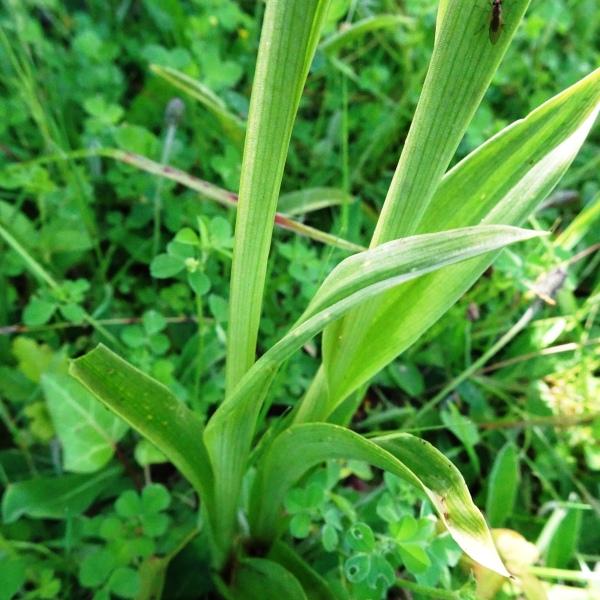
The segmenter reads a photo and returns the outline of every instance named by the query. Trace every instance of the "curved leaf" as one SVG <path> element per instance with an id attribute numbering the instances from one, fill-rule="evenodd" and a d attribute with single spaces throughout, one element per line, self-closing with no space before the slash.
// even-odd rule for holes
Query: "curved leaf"
<path id="1" fill-rule="evenodd" d="M 470 557 L 479 563 L 505 576 L 509 575 L 497 552 L 483 516 L 474 504 L 461 474 L 447 458 L 427 442 L 408 434 L 396 434 L 369 440 L 347 429 L 330 424 L 319 423 L 292 426 L 276 438 L 259 465 L 251 496 L 250 515 L 252 532 L 260 541 L 272 541 L 277 534 L 278 515 L 286 492 L 310 468 L 328 459 L 351 459 L 364 461 L 394 474 L 424 491 L 436 509 L 453 538 Z"/>
<path id="2" fill-rule="evenodd" d="M 396 28 L 401 25 L 410 26 L 414 25 L 414 20 L 404 15 L 396 14 L 384 14 L 370 16 L 341 29 L 331 35 L 320 44 L 320 48 L 324 51 L 330 53 L 336 53 L 345 45 L 350 43 L 361 37 L 366 33 L 379 30 Z"/>
<path id="3" fill-rule="evenodd" d="M 207 452 L 202 441 L 203 427 L 199 417 L 174 396 L 170 390 L 128 363 L 103 345 L 99 345 L 96 349 L 71 362 L 70 374 L 83 384 L 93 395 L 161 450 L 188 480 L 202 497 L 203 503 L 209 504 L 212 498 L 213 479 Z"/>
<path id="4" fill-rule="evenodd" d="M 149 69 L 154 73 L 199 102 L 217 118 L 229 138 L 237 145 L 241 147 L 243 145 L 245 133 L 245 124 L 242 119 L 230 111 L 222 100 L 209 88 L 200 82 L 180 71 L 171 67 L 152 64 Z"/>
<path id="5" fill-rule="evenodd" d="M 278 203 L 278 212 L 291 216 L 300 215 L 319 210 L 324 208 L 353 203 L 357 198 L 339 188 L 317 187 L 290 192 L 280 196 Z"/>
<path id="6" fill-rule="evenodd" d="M 25 514 L 30 518 L 53 519 L 62 519 L 83 513 L 94 501 L 100 495 L 117 484 L 121 471 L 120 467 L 113 467 L 94 474 L 70 474 L 57 477 L 39 477 L 24 481 L 8 484 L 2 499 L 2 518 L 5 523 L 12 523 Z"/>

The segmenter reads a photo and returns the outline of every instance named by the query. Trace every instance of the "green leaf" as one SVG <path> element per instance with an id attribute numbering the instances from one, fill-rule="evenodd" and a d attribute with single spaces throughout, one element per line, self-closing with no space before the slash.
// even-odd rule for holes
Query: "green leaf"
<path id="1" fill-rule="evenodd" d="M 292 130 L 302 91 L 316 47 L 329 0 L 305 0 L 301 2 L 269 2 L 266 6 L 251 98 L 241 175 L 230 289 L 230 310 L 226 369 L 226 389 L 230 393 L 255 360 L 256 344 L 269 251 L 277 202 Z"/>
<path id="2" fill-rule="evenodd" d="M 434 48 L 423 90 L 373 237 L 372 246 L 400 237 L 414 234 L 478 106 L 482 99 L 528 5 L 530 0 L 513 0 L 506 17 L 501 38 L 497 44 L 490 44 L 487 33 L 489 14 L 472 0 L 443 0 L 439 7 Z"/>
<path id="3" fill-rule="evenodd" d="M 519 451 L 513 442 L 507 442 L 502 448 L 495 458 L 489 479 L 489 483 L 487 491 L 486 512 L 490 525 L 496 528 L 504 526 L 507 520 L 513 513 L 520 478 L 519 471 Z"/>
<path id="4" fill-rule="evenodd" d="M 137 571 L 128 567 L 120 567 L 113 572 L 109 580 L 109 587 L 112 593 L 113 593 L 120 598 L 136 598 L 140 587 L 140 578 Z"/>
<path id="5" fill-rule="evenodd" d="M 26 563 L 24 559 L 12 556 L 0 555 L 0 580 L 2 584 L 0 590 L 0 600 L 10 600 L 14 597 L 24 584 L 27 578 L 26 571 Z"/>
<path id="6" fill-rule="evenodd" d="M 413 25 L 414 21 L 410 18 L 403 15 L 382 14 L 368 17 L 341 29 L 327 38 L 321 43 L 320 48 L 326 52 L 331 53 L 336 53 L 344 46 L 363 36 L 365 33 L 378 30 L 391 28 L 396 30 L 401 25 Z"/>
<path id="7" fill-rule="evenodd" d="M 374 549 L 375 543 L 375 539 L 372 529 L 365 523 L 355 523 L 348 531 L 346 535 L 346 541 L 350 548 L 353 550 L 361 552 L 370 552 Z"/>
<path id="8" fill-rule="evenodd" d="M 97 550 L 86 556 L 81 564 L 79 572 L 79 580 L 82 586 L 91 588 L 100 586 L 107 580 L 110 574 L 119 564 L 118 560 L 114 553 L 105 548 Z"/>
<path id="9" fill-rule="evenodd" d="M 229 396 L 212 417 L 206 428 L 205 441 L 210 453 L 214 472 L 218 474 L 215 504 L 219 535 L 223 537 L 223 545 L 233 536 L 234 519 L 237 509 L 237 499 L 256 422 L 257 415 L 273 376 L 281 364 L 328 324 L 338 319 L 351 309 L 393 287 L 441 267 L 539 234 L 508 227 L 478 227 L 437 234 L 407 238 L 389 243 L 346 259 L 336 267 L 325 281 L 296 325 L 287 335 L 261 357 L 244 378 L 233 395 Z"/>
<path id="10" fill-rule="evenodd" d="M 301 512 L 293 516 L 290 522 L 290 533 L 293 537 L 297 538 L 302 539 L 306 538 L 310 533 L 311 521 L 310 514 Z"/>
<path id="11" fill-rule="evenodd" d="M 165 318 L 162 314 L 155 310 L 150 310 L 145 312 L 142 317 L 142 322 L 145 330 L 148 335 L 153 335 L 160 332 L 164 330 L 167 324 L 167 322 Z"/>
<path id="12" fill-rule="evenodd" d="M 149 484 L 144 487 L 141 498 L 142 502 L 142 509 L 145 514 L 156 513 L 165 510 L 169 507 L 171 500 L 168 490 L 162 484 Z"/>
<path id="13" fill-rule="evenodd" d="M 553 536 L 546 553 L 546 566 L 553 568 L 568 568 L 576 553 L 581 532 L 582 518 L 582 514 L 580 510 L 576 509 L 570 509 L 562 519 Z"/>
<path id="14" fill-rule="evenodd" d="M 160 254 L 153 259 L 150 265 L 150 271 L 152 276 L 159 279 L 172 277 L 184 270 L 185 264 L 181 258 L 167 254 Z"/>
<path id="15" fill-rule="evenodd" d="M 127 518 L 138 518 L 142 512 L 142 504 L 139 495 L 133 490 L 127 490 L 120 495 L 115 504 L 115 509 L 118 515 Z"/>
<path id="16" fill-rule="evenodd" d="M 277 533 L 277 519 L 285 493 L 306 471 L 318 464 L 331 459 L 347 459 L 364 460 L 401 478 L 425 492 L 454 539 L 472 559 L 504 576 L 508 574 L 497 552 L 484 519 L 472 500 L 463 478 L 455 466 L 429 443 L 408 434 L 394 434 L 369 440 L 347 429 L 328 424 L 293 425 L 276 438 L 259 463 L 252 491 L 249 515 L 253 536 L 266 542 L 274 539 Z"/>
<path id="17" fill-rule="evenodd" d="M 104 404 L 150 441 L 169 458 L 201 495 L 203 502 L 209 507 L 212 499 L 212 474 L 207 452 L 202 441 L 203 427 L 199 418 L 179 401 L 168 389 L 129 364 L 101 344 L 96 349 L 71 363 L 70 373 L 86 387 Z"/>
<path id="18" fill-rule="evenodd" d="M 64 468 L 69 471 L 83 473 L 94 472 L 103 467 L 113 456 L 116 444 L 127 431 L 127 424 L 106 409 L 80 384 L 67 375 L 47 374 L 42 377 L 42 384 L 48 408 L 56 431 L 63 447 L 63 458 Z"/>
<path id="19" fill-rule="evenodd" d="M 344 568 L 346 578 L 353 583 L 359 583 L 367 578 L 371 569 L 371 558 L 370 554 L 360 553 L 354 555 L 345 561 Z"/>
<path id="20" fill-rule="evenodd" d="M 333 594 L 324 578 L 303 558 L 291 547 L 281 542 L 276 542 L 271 549 L 268 556 L 269 559 L 274 561 L 282 566 L 298 579 L 302 586 L 309 600 L 336 600 Z"/>
<path id="21" fill-rule="evenodd" d="M 526 218 L 556 185 L 576 155 L 594 122 L 600 106 L 600 69 L 538 108 L 523 120 L 514 123 L 470 155 L 447 174 L 437 190 L 426 213 L 418 227 L 420 234 L 483 223 L 518 224 Z M 314 405 L 327 401 L 327 410 L 318 410 L 311 418 L 308 408 L 304 409 L 306 420 L 323 418 L 354 390 L 362 385 L 413 343 L 455 303 L 488 267 L 494 258 L 490 255 L 425 277 L 384 295 L 367 309 L 353 312 L 340 322 L 328 327 L 323 338 L 324 372 L 313 384 L 306 401 Z"/>
<path id="22" fill-rule="evenodd" d="M 197 270 L 188 274 L 188 281 L 191 287 L 198 296 L 205 295 L 210 290 L 211 284 L 210 280 L 206 274 L 201 271 Z"/>
<path id="23" fill-rule="evenodd" d="M 406 543 L 398 544 L 398 550 L 404 564 L 409 571 L 416 574 L 426 571 L 430 567 L 431 562 L 426 552 L 418 543 Z"/>
<path id="24" fill-rule="evenodd" d="M 12 523 L 24 515 L 34 518 L 62 519 L 83 513 L 99 495 L 116 484 L 120 471 L 117 467 L 91 475 L 70 474 L 58 477 L 40 477 L 25 481 L 9 484 L 6 488 L 2 500 L 2 515 L 4 523 Z"/>
<path id="25" fill-rule="evenodd" d="M 277 207 L 279 212 L 291 216 L 300 215 L 330 207 L 354 203 L 356 198 L 343 190 L 336 188 L 319 187 L 301 190 L 284 194 L 279 199 Z"/>
<path id="26" fill-rule="evenodd" d="M 242 561 L 235 573 L 231 588 L 232 597 L 247 600 L 274 600 L 284 598 L 288 600 L 308 600 L 299 582 L 287 569 L 276 563 L 266 559 L 247 559 Z"/>
<path id="27" fill-rule="evenodd" d="M 57 307 L 56 303 L 47 301 L 34 296 L 28 303 L 24 311 L 23 316 L 24 321 L 27 326 L 36 326 L 45 324 L 50 320 Z"/>

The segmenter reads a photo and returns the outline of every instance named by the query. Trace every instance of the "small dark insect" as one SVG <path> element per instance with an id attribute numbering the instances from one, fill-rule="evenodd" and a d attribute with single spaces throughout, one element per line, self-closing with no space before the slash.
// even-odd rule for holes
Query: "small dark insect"
<path id="1" fill-rule="evenodd" d="M 492 10 L 491 15 L 489 29 L 489 37 L 492 44 L 496 44 L 502 32 L 503 26 L 504 24 L 502 10 L 502 0 L 491 0 L 491 6 Z"/>

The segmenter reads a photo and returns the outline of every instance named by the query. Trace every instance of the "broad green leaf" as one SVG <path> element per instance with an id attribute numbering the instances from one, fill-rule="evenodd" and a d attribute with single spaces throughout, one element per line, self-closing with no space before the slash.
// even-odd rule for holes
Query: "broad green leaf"
<path id="1" fill-rule="evenodd" d="M 127 431 L 127 424 L 102 406 L 87 389 L 67 375 L 55 374 L 47 374 L 42 377 L 42 384 L 49 412 L 63 449 L 63 461 L 65 470 L 74 472 L 87 473 L 96 471 L 103 467 L 113 456 L 116 444 Z"/>
<path id="2" fill-rule="evenodd" d="M 385 14 L 368 17 L 341 29 L 327 38 L 320 44 L 320 48 L 324 51 L 330 53 L 335 53 L 348 44 L 363 36 L 366 33 L 383 29 L 395 29 L 402 25 L 411 26 L 414 24 L 414 20 L 403 15 Z"/>
<path id="3" fill-rule="evenodd" d="M 226 388 L 230 393 L 254 362 L 266 271 L 276 207 L 291 134 L 302 91 L 316 47 L 329 0 L 304 0 L 300 2 L 287 2 L 283 0 L 271 0 L 266 6 L 249 112 L 241 175 L 231 277 L 226 377 Z"/>
<path id="4" fill-rule="evenodd" d="M 262 356 L 246 375 L 233 394 L 227 398 L 210 420 L 205 431 L 205 440 L 216 476 L 215 489 L 216 528 L 224 546 L 228 544 L 233 535 L 234 519 L 237 509 L 237 500 L 258 413 L 272 378 L 281 364 L 328 324 L 338 319 L 351 309 L 394 287 L 440 268 L 538 235 L 534 232 L 508 227 L 495 226 L 472 228 L 397 240 L 346 259 L 335 268 L 325 281 L 298 322 L 287 335 Z"/>
<path id="5" fill-rule="evenodd" d="M 325 208 L 347 204 L 355 202 L 356 198 L 343 190 L 335 188 L 318 187 L 320 188 L 311 188 L 283 194 L 280 198 L 278 204 L 278 212 L 291 216 L 304 214 Z"/>
<path id="6" fill-rule="evenodd" d="M 232 597 L 247 600 L 309 600 L 299 582 L 287 569 L 275 562 L 265 559 L 244 559 L 239 565 L 235 572 L 231 588 Z"/>
<path id="7" fill-rule="evenodd" d="M 55 477 L 41 477 L 10 484 L 6 487 L 2 500 L 2 518 L 5 523 L 12 523 L 24 515 L 32 518 L 55 519 L 62 519 L 83 513 L 98 496 L 115 485 L 120 474 L 120 468 L 112 468 L 90 475 L 72 474 Z"/>
<path id="8" fill-rule="evenodd" d="M 511 125 L 470 155 L 447 174 L 436 192 L 418 229 L 421 234 L 483 223 L 502 223 L 516 225 L 528 216 L 556 185 L 576 155 L 594 122 L 600 106 L 600 69 L 538 108 L 526 118 Z M 350 393 L 368 380 L 414 342 L 463 295 L 492 262 L 493 256 L 489 255 L 425 277 L 384 295 L 369 309 L 354 313 L 326 330 L 323 343 L 325 373 L 315 380 L 305 402 L 319 408 L 310 417 L 312 410 L 304 409 L 305 420 L 325 418 Z"/>
<path id="9" fill-rule="evenodd" d="M 230 111 L 222 100 L 207 86 L 183 73 L 173 68 L 154 64 L 149 67 L 152 72 L 198 101 L 217 118 L 229 138 L 237 145 L 242 146 L 244 141 L 245 131 L 245 124 L 242 119 Z"/>
<path id="10" fill-rule="evenodd" d="M 425 492 L 454 539 L 469 556 L 481 564 L 503 575 L 508 574 L 497 552 L 484 519 L 472 500 L 461 474 L 447 458 L 427 442 L 408 434 L 394 434 L 369 440 L 347 429 L 330 424 L 318 423 L 292 426 L 278 436 L 260 461 L 252 490 L 249 516 L 253 534 L 258 539 L 270 543 L 277 535 L 278 517 L 286 491 L 309 469 L 328 459 L 349 459 L 362 460 L 396 475 Z"/>
<path id="11" fill-rule="evenodd" d="M 171 461 L 190 482 L 201 496 L 203 503 L 209 505 L 212 497 L 212 474 L 206 450 L 202 442 L 203 426 L 199 418 L 180 401 L 164 386 L 138 370 L 104 346 L 99 345 L 95 350 L 71 362 L 70 373 L 106 406 L 143 435 L 168 457 Z"/>
<path id="12" fill-rule="evenodd" d="M 490 525 L 496 528 L 504 526 L 506 521 L 513 513 L 519 482 L 519 455 L 518 450 L 514 443 L 509 442 L 503 446 L 495 459 L 491 472 L 487 491 L 486 512 Z"/>

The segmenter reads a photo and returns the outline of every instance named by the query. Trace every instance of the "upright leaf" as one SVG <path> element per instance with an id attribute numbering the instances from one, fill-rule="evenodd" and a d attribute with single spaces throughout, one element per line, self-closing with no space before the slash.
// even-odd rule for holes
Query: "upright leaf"
<path id="1" fill-rule="evenodd" d="M 301 95 L 318 40 L 322 22 L 329 0 L 304 0 L 300 2 L 289 2 L 285 0 L 270 0 L 266 6 L 249 113 L 242 166 L 231 278 L 229 324 L 226 375 L 227 392 L 231 391 L 254 362 L 266 271 L 276 207 L 291 134 Z"/>
<path id="2" fill-rule="evenodd" d="M 428 206 L 437 186 L 444 174 L 513 36 L 530 0 L 512 0 L 506 7 L 503 31 L 498 44 L 491 44 L 487 32 L 490 15 L 490 7 L 471 0 L 445 0 L 440 3 L 434 48 L 427 75 L 415 114 L 372 241 L 372 245 L 414 233 Z"/>

